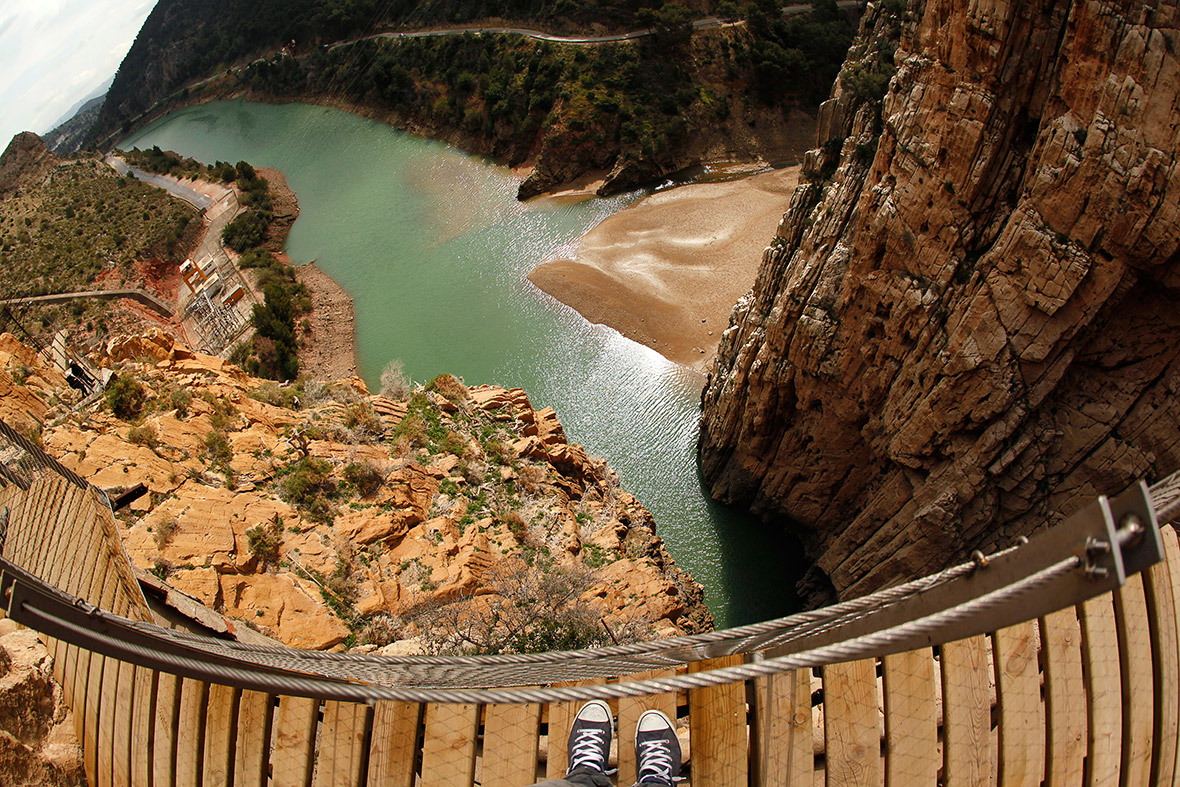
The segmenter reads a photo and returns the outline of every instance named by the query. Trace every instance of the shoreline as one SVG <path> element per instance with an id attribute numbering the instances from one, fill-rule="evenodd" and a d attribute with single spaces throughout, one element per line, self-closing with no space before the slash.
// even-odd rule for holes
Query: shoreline
<path id="1" fill-rule="evenodd" d="M 358 376 L 358 363 L 356 349 L 355 312 L 353 299 L 336 281 L 313 262 L 303 265 L 294 265 L 284 250 L 287 236 L 300 211 L 297 196 L 280 170 L 267 167 L 257 167 L 258 174 L 267 179 L 272 198 L 274 218 L 266 231 L 265 246 L 275 257 L 294 271 L 297 281 L 305 285 L 310 293 L 313 308 L 307 316 L 308 328 L 296 325 L 300 373 L 324 381 L 352 378 Z"/>
<path id="2" fill-rule="evenodd" d="M 669 360 L 703 374 L 711 364 L 735 303 L 754 283 L 765 247 L 773 237 L 799 181 L 800 166 L 792 166 L 731 180 L 688 184 L 657 192 L 610 216 L 582 236 L 570 255 L 541 264 L 528 275 L 529 281 L 555 299 L 575 309 L 591 322 L 606 325 L 623 335 L 658 352 Z"/>

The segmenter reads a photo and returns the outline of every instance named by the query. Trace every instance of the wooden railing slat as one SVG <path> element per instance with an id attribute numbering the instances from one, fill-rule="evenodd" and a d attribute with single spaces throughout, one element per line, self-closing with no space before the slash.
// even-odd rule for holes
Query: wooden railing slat
<path id="1" fill-rule="evenodd" d="M 132 711 L 131 768 L 131 783 L 135 785 L 152 785 L 154 737 L 153 712 L 157 697 L 157 684 L 158 672 L 142 667 L 134 669 L 134 695 Z"/>
<path id="2" fill-rule="evenodd" d="M 618 705 L 618 783 L 633 784 L 637 777 L 637 767 L 635 745 L 635 728 L 642 713 L 648 710 L 659 710 L 675 723 L 676 719 L 676 697 L 673 692 L 652 695 L 620 698 Z M 676 674 L 674 669 L 649 671 L 621 677 L 618 682 L 623 682 L 672 677 Z"/>
<path id="3" fill-rule="evenodd" d="M 1176 780 L 1176 766 L 1180 720 L 1180 640 L 1177 624 L 1177 609 L 1172 572 L 1180 566 L 1180 552 L 1175 531 L 1170 527 L 1163 527 L 1160 532 L 1165 552 L 1165 561 L 1151 567 L 1146 575 L 1147 600 L 1152 623 L 1155 694 L 1155 731 L 1151 778 L 1152 785 L 1172 785 Z"/>
<path id="4" fill-rule="evenodd" d="M 165 673 L 158 673 L 156 681 L 156 697 L 152 716 L 153 732 L 152 765 L 152 787 L 172 787 L 176 782 L 177 761 L 176 756 L 179 734 L 179 719 L 182 679 L 177 676 Z"/>
<path id="5" fill-rule="evenodd" d="M 370 755 L 368 787 L 414 787 L 415 766 L 418 750 L 418 738 L 423 706 L 416 703 L 379 701 L 375 704 L 374 723 Z"/>
<path id="6" fill-rule="evenodd" d="M 1124 586 L 1114 591 L 1116 624 L 1120 649 L 1122 680 L 1123 737 L 1122 742 L 1121 777 L 1123 787 L 1147 787 L 1150 779 L 1154 716 L 1154 690 L 1150 627 L 1142 575 L 1136 574 L 1128 577 Z"/>
<path id="7" fill-rule="evenodd" d="M 748 780 L 747 723 L 745 688 L 743 682 L 713 687 L 690 690 L 688 694 L 693 781 L 697 784 L 714 785 L 718 787 L 745 787 Z M 740 664 L 744 661 L 740 655 L 697 662 L 689 665 L 689 673 L 707 671 Z"/>
<path id="8" fill-rule="evenodd" d="M 1180 538 L 1175 525 L 1170 525 L 1161 528 L 1161 534 L 1165 549 L 1165 558 L 1168 569 L 1168 575 L 1172 585 L 1175 617 L 1174 626 L 1177 633 L 1177 647 L 1180 652 Z M 1176 758 L 1174 765 L 1172 787 L 1180 787 L 1180 740 L 1178 740 Z M 1180 730 L 1176 734 L 1180 738 Z M 1180 709 L 1178 709 L 1178 716 L 1180 716 Z"/>
<path id="9" fill-rule="evenodd" d="M 118 673 L 115 685 L 116 689 L 112 742 L 112 761 L 113 785 L 125 785 L 131 782 L 132 739 L 134 718 L 135 666 L 127 662 L 119 661 L 118 666 Z"/>
<path id="10" fill-rule="evenodd" d="M 993 648 L 999 718 L 999 783 L 1004 787 L 1038 787 L 1043 780 L 1045 723 L 1042 706 L 1040 680 L 1038 630 L 1034 622 L 1026 621 L 993 633 Z"/>
<path id="11" fill-rule="evenodd" d="M 530 784 L 536 781 L 538 762 L 539 734 L 542 706 L 538 704 L 493 705 L 486 706 L 485 713 L 483 749 L 481 772 L 481 784 L 485 787 L 517 787 Z"/>
<path id="12" fill-rule="evenodd" d="M 238 709 L 238 720 L 234 753 L 234 777 L 233 782 L 236 787 L 263 787 L 266 783 L 269 760 L 272 726 L 273 695 L 249 690 L 241 692 Z"/>
<path id="13" fill-rule="evenodd" d="M 919 787 L 923 785 L 934 787 L 941 763 L 938 756 L 936 690 L 933 652 L 928 648 L 883 657 L 883 676 L 885 727 L 885 784 L 889 787 Z"/>
<path id="14" fill-rule="evenodd" d="M 87 742 L 91 747 L 87 771 L 93 785 L 104 787 L 110 783 L 111 777 L 112 728 L 115 687 L 118 661 L 93 654 L 90 663 L 90 673 L 87 679 L 87 724 L 90 728 L 88 740 L 84 744 L 84 756 Z M 109 563 L 103 563 L 107 568 L 103 574 L 103 583 L 99 591 L 100 607 L 110 603 L 114 594 L 114 586 L 108 580 L 114 569 Z"/>
<path id="15" fill-rule="evenodd" d="M 210 685 L 205 682 L 184 678 L 181 683 L 180 706 L 177 730 L 176 769 L 176 787 L 199 787 L 202 782 L 206 714 Z"/>
<path id="16" fill-rule="evenodd" d="M 237 704 L 240 691 L 232 687 L 218 684 L 210 684 L 206 700 L 205 729 L 202 763 L 203 783 L 207 785 L 229 785 L 232 778 L 234 747 L 236 740 Z"/>
<path id="17" fill-rule="evenodd" d="M 422 753 L 421 787 L 469 787 L 473 782 L 479 718 L 479 706 L 472 704 L 427 704 L 426 710 L 425 730 Z"/>
<path id="18" fill-rule="evenodd" d="M 864 659 L 855 661 L 830 664 L 824 667 L 823 674 L 827 786 L 832 787 L 875 787 L 883 783 L 884 774 L 880 751 L 881 736 L 875 659 Z"/>
<path id="19" fill-rule="evenodd" d="M 323 725 L 317 749 L 317 766 L 313 784 L 317 787 L 356 787 L 361 784 L 366 765 L 364 747 L 368 722 L 368 707 L 363 704 L 347 702 L 325 701 L 323 711 Z"/>
<path id="20" fill-rule="evenodd" d="M 987 637 L 977 636 L 941 645 L 941 662 L 944 711 L 944 767 L 946 787 L 986 787 L 992 782 L 991 721 L 991 694 L 989 674 Z"/>
<path id="21" fill-rule="evenodd" d="M 814 778 L 815 769 L 811 693 L 811 670 L 803 669 L 770 676 L 755 681 L 757 711 L 758 757 L 755 783 L 763 787 L 804 785 L 810 787 Z"/>
<path id="22" fill-rule="evenodd" d="M 275 745 L 271 757 L 273 787 L 306 787 L 310 782 L 314 760 L 314 749 L 319 712 L 319 700 L 300 697 L 282 696 L 279 701 L 276 723 Z"/>
<path id="23" fill-rule="evenodd" d="M 1085 772 L 1087 786 L 1098 787 L 1118 783 L 1120 768 L 1120 755 L 1122 736 L 1122 710 L 1121 665 L 1112 594 L 1105 594 L 1085 602 L 1079 609 L 1082 632 L 1084 671 L 1087 698 L 1088 750 Z"/>
<path id="24" fill-rule="evenodd" d="M 1087 744 L 1086 727 L 1087 703 L 1082 671 L 1081 632 L 1076 610 L 1071 607 L 1046 616 L 1040 622 L 1044 670 L 1046 723 L 1046 787 L 1073 787 L 1082 783 Z"/>

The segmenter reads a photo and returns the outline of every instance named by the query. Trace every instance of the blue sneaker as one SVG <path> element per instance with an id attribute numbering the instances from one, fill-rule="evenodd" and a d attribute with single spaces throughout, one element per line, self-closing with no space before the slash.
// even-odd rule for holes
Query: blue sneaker
<path id="1" fill-rule="evenodd" d="M 637 785 L 660 785 L 660 787 L 673 787 L 674 782 L 678 779 L 681 767 L 681 750 L 674 726 L 665 714 L 657 710 L 648 710 L 641 715 L 636 728 L 636 751 L 638 766 L 638 776 Z"/>
<path id="2" fill-rule="evenodd" d="M 567 776 L 576 772 L 605 773 L 612 737 L 612 716 L 609 706 L 603 700 L 593 700 L 584 704 L 575 716 L 570 732 L 568 744 L 568 761 Z"/>

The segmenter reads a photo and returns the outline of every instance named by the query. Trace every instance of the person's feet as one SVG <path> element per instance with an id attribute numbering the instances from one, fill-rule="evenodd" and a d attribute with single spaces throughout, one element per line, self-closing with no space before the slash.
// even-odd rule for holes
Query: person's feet
<path id="1" fill-rule="evenodd" d="M 680 772 L 681 764 L 681 751 L 674 727 L 666 715 L 657 710 L 648 710 L 641 715 L 636 728 L 636 752 L 638 764 L 638 785 L 660 785 L 664 787 L 672 787 Z"/>
<path id="2" fill-rule="evenodd" d="M 568 741 L 568 762 L 567 775 L 576 772 L 586 772 L 605 773 L 612 735 L 612 716 L 609 706 L 601 700 L 592 700 L 583 705 L 574 718 Z"/>

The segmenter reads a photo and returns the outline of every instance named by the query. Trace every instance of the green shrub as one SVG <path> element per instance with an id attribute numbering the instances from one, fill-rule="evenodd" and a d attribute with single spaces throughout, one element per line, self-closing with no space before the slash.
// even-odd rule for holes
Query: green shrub
<path id="1" fill-rule="evenodd" d="M 372 462 L 352 462 L 344 467 L 343 476 L 345 483 L 352 488 L 362 497 L 368 497 L 377 491 L 383 482 L 382 474 Z"/>
<path id="2" fill-rule="evenodd" d="M 172 391 L 169 397 L 169 403 L 172 409 L 176 410 L 178 418 L 182 418 L 187 415 L 189 406 L 191 404 L 192 394 L 185 389 L 177 389 Z"/>
<path id="3" fill-rule="evenodd" d="M 125 421 L 135 419 L 142 413 L 146 399 L 146 389 L 138 380 L 129 375 L 120 375 L 109 385 L 105 393 L 105 401 L 108 408 L 113 412 L 115 416 Z"/>
<path id="4" fill-rule="evenodd" d="M 153 449 L 158 448 L 158 440 L 156 436 L 155 431 L 151 426 L 146 424 L 141 426 L 132 427 L 128 432 L 127 438 L 129 442 Z"/>
<path id="5" fill-rule="evenodd" d="M 334 519 L 334 510 L 331 504 L 331 498 L 337 494 L 337 484 L 331 477 L 331 465 L 325 460 L 308 456 L 290 466 L 280 485 L 280 493 L 284 500 L 296 506 L 312 521 L 328 524 Z"/>
<path id="6" fill-rule="evenodd" d="M 458 404 L 468 399 L 469 395 L 466 387 L 453 374 L 443 373 L 436 377 L 427 384 L 426 389 L 437 393 L 454 404 Z"/>
<path id="7" fill-rule="evenodd" d="M 281 517 L 276 514 L 270 523 L 265 526 L 257 525 L 246 532 L 248 552 L 259 561 L 260 568 L 264 569 L 270 565 L 277 565 L 279 561 L 279 552 L 282 540 L 283 525 Z"/>

